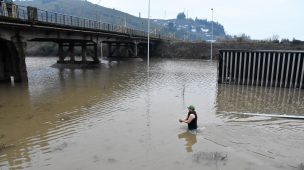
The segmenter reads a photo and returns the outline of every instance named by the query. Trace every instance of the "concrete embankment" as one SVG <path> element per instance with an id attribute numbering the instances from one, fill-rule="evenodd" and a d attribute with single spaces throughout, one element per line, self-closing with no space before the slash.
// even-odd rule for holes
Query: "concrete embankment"
<path id="1" fill-rule="evenodd" d="M 210 59 L 211 46 L 210 43 L 202 42 L 162 42 L 157 48 L 154 55 L 158 57 L 165 58 L 171 58 L 192 59 Z M 217 59 L 219 55 L 219 49 L 232 49 L 253 50 L 304 50 L 304 44 L 297 44 L 289 43 L 285 44 L 268 42 L 244 42 L 231 41 L 227 42 L 219 42 L 213 43 L 213 59 Z"/>

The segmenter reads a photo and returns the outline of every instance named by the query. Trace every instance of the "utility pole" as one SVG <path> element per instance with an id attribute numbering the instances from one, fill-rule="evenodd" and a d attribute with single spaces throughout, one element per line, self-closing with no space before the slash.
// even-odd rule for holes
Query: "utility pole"
<path id="1" fill-rule="evenodd" d="M 211 57 L 211 61 L 212 63 L 213 53 L 213 12 L 214 12 L 213 8 L 211 8 L 212 14 L 212 32 L 211 45 L 211 54 L 210 59 Z"/>
<path id="2" fill-rule="evenodd" d="M 150 62 L 149 64 L 150 54 L 150 0 L 148 0 L 148 42 L 147 47 L 148 45 L 147 54 L 147 62 L 148 68 L 149 70 L 149 66 Z"/>

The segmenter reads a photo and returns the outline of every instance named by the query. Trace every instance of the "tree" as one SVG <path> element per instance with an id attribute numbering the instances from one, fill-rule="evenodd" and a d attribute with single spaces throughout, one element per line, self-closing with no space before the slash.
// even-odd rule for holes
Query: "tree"
<path id="1" fill-rule="evenodd" d="M 276 43 L 277 43 L 281 42 L 279 40 L 279 35 L 275 34 L 270 37 L 265 39 L 265 41 Z"/>
<path id="2" fill-rule="evenodd" d="M 168 30 L 171 32 L 172 32 L 176 31 L 174 25 L 174 23 L 173 22 L 169 22 L 168 26 Z"/>
<path id="3" fill-rule="evenodd" d="M 234 36 L 234 39 L 236 39 L 236 41 L 240 42 L 249 41 L 251 39 L 249 35 L 247 35 L 244 33 L 240 34 L 238 36 Z"/>
<path id="4" fill-rule="evenodd" d="M 299 45 L 303 43 L 304 43 L 304 41 L 298 40 L 294 38 L 293 39 L 291 43 L 294 45 Z"/>
<path id="5" fill-rule="evenodd" d="M 184 12 L 180 12 L 182 13 L 178 13 L 177 18 L 178 20 L 182 20 L 186 19 L 186 16 Z"/>
<path id="6" fill-rule="evenodd" d="M 271 39 L 273 40 L 271 41 L 279 41 L 280 36 L 277 34 L 273 34 L 275 35 L 272 35 Z"/>
<path id="7" fill-rule="evenodd" d="M 281 44 L 289 44 L 290 42 L 291 41 L 287 38 L 282 38 L 281 40 Z"/>

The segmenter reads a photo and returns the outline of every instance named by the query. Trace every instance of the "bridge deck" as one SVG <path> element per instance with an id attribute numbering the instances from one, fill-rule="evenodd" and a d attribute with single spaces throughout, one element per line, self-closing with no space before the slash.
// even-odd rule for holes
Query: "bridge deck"
<path id="1" fill-rule="evenodd" d="M 0 25 L 8 27 L 23 27 L 24 29 L 28 28 L 41 29 L 49 29 L 65 31 L 75 31 L 86 32 L 92 34 L 101 34 L 105 36 L 127 37 L 138 38 L 144 39 L 148 37 L 148 33 L 146 31 L 133 29 L 119 25 L 111 24 L 80 17 L 48 11 L 39 9 L 32 7 L 28 7 L 17 5 L 9 5 L 13 7 L 8 8 L 9 4 L 6 4 L 0 1 Z M 159 33 L 150 33 L 150 37 L 152 40 L 163 39 L 167 39 L 169 38 Z"/>

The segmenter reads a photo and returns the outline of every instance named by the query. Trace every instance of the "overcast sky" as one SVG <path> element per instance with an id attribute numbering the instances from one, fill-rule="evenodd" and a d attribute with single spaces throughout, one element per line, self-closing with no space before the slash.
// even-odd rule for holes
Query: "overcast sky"
<path id="1" fill-rule="evenodd" d="M 281 38 L 297 39 L 304 40 L 304 0 L 151 0 L 151 17 L 159 19 L 171 19 L 176 17 L 178 12 L 185 12 L 185 14 L 194 19 L 197 18 L 211 20 L 212 16 L 211 8 L 214 8 L 214 21 L 221 23 L 224 27 L 227 34 L 233 35 L 237 35 L 244 33 L 248 35 L 253 39 L 264 39 L 272 37 L 273 35 L 277 35 Z M 90 1 L 109 8 L 113 8 L 137 16 L 138 16 L 140 12 L 142 17 L 148 17 L 148 0 L 88 0 Z"/>

